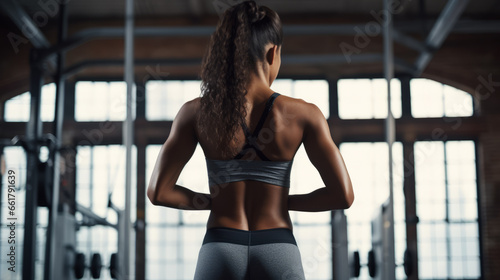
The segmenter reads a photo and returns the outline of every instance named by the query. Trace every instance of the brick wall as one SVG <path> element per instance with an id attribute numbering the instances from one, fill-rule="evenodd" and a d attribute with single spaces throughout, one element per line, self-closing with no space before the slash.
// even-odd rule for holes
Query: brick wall
<path id="1" fill-rule="evenodd" d="M 489 280 L 499 279 L 500 273 L 500 174 L 500 107 L 490 105 L 494 103 L 500 102 L 500 91 L 485 100 L 488 106 L 482 106 L 484 115 L 488 115 L 488 124 L 490 131 L 481 135 L 479 139 L 478 163 L 480 168 L 479 171 L 479 194 L 480 204 L 479 208 L 481 223 L 482 249 L 482 255 L 484 274 L 484 279 Z"/>

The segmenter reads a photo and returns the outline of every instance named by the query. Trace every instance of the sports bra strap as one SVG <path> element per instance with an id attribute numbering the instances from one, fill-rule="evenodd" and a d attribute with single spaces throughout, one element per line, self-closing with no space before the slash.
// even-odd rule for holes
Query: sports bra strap
<path id="1" fill-rule="evenodd" d="M 241 124 L 245 134 L 246 139 L 246 143 L 242 150 L 235 157 L 235 159 L 239 159 L 243 156 L 245 151 L 249 148 L 253 148 L 262 160 L 270 161 L 262 152 L 262 151 L 255 146 L 255 142 L 262 127 L 273 105 L 275 100 L 280 94 L 275 92 L 274 92 L 268 100 L 265 107 L 264 111 L 253 133 L 251 135 L 248 128 L 243 120 Z"/>
<path id="2" fill-rule="evenodd" d="M 252 135 L 253 137 L 257 137 L 273 105 L 276 98 L 279 94 L 279 93 L 274 92 L 268 100 L 265 107 L 264 111 Z M 245 130 L 248 132 L 248 129 L 245 122 L 242 122 L 242 126 L 243 125 Z"/>

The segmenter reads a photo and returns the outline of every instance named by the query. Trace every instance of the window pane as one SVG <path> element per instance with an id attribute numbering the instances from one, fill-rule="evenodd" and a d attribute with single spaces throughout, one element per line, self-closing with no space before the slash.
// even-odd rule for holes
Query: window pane
<path id="1" fill-rule="evenodd" d="M 271 88 L 276 92 L 288 96 L 296 98 L 302 99 L 307 102 L 315 104 L 321 110 L 325 117 L 325 118 L 329 118 L 329 86 L 327 80 L 300 80 L 282 79 L 278 79 L 273 82 Z"/>
<path id="2" fill-rule="evenodd" d="M 477 200 L 476 164 L 475 161 L 475 149 L 473 141 L 448 141 L 446 144 L 446 153 L 448 181 L 449 205 L 450 220 L 457 221 L 476 221 L 478 217 Z"/>
<path id="3" fill-rule="evenodd" d="M 103 82 L 81 81 L 76 83 L 75 88 L 75 121 L 121 121 L 125 120 L 127 111 L 126 88 L 126 83 L 121 81 L 115 82 Z M 135 104 L 132 104 L 133 108 L 132 109 L 133 118 L 135 118 Z M 132 91 L 134 101 L 135 103 L 135 85 Z"/>
<path id="4" fill-rule="evenodd" d="M 146 118 L 149 120 L 173 120 L 184 103 L 195 98 L 200 96 L 200 89 L 201 81 L 196 80 L 194 81 L 150 81 L 146 83 Z"/>
<path id="5" fill-rule="evenodd" d="M 272 83 L 271 87 L 274 91 L 284 95 L 291 96 L 293 96 L 293 80 L 289 79 L 277 79 Z"/>
<path id="6" fill-rule="evenodd" d="M 419 118 L 434 117 L 440 117 L 447 116 L 451 117 L 464 116 L 473 116 L 473 102 L 471 94 L 447 85 L 428 79 L 419 78 L 410 80 L 411 100 L 411 108 L 413 117 Z"/>
<path id="7" fill-rule="evenodd" d="M 446 195 L 445 180 L 444 157 L 444 146 L 442 142 L 429 142 L 417 142 L 414 147 L 416 191 L 417 207 L 417 214 L 421 220 L 443 220 L 446 216 L 446 209 L 445 205 Z"/>
<path id="8" fill-rule="evenodd" d="M 386 118 L 388 109 L 387 96 L 387 83 L 385 79 L 340 79 L 338 83 L 339 115 L 341 119 L 359 119 L 382 118 Z M 394 118 L 401 118 L 401 82 L 397 79 L 391 80 L 391 108 Z"/>
<path id="9" fill-rule="evenodd" d="M 304 100 L 307 102 L 317 105 L 322 112 L 324 114 L 325 118 L 329 118 L 329 86 L 327 80 L 297 80 L 294 84 L 294 89 L 293 93 L 295 98 L 299 98 Z"/>
<path id="10" fill-rule="evenodd" d="M 473 116 L 473 104 L 472 95 L 468 93 L 447 85 L 444 85 L 444 95 L 445 115 L 450 117 L 461 116 Z"/>
<path id="11" fill-rule="evenodd" d="M 5 102 L 5 109 L 4 118 L 6 122 L 25 122 L 29 121 L 30 113 L 30 101 L 31 99 L 30 92 L 26 92 L 10 99 Z M 54 83 L 50 83 L 42 86 L 41 99 L 41 120 L 44 122 L 50 122 L 54 120 L 55 104 L 55 94 L 56 88 Z"/>
<path id="12" fill-rule="evenodd" d="M 428 117 L 441 117 L 444 115 L 443 106 L 443 85 L 434 81 L 426 79 L 413 79 L 410 81 L 411 101 L 411 108 L 413 117 L 423 118 Z"/>

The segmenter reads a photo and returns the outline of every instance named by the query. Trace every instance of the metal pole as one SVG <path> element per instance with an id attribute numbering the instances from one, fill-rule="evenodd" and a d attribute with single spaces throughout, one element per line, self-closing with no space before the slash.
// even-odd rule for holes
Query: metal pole
<path id="1" fill-rule="evenodd" d="M 2 201 L 3 185 L 3 170 L 1 170 L 2 166 L 3 163 L 2 163 L 4 147 L 3 145 L 0 145 L 0 201 Z M 2 217 L 2 208 L 4 207 L 0 207 L 0 217 Z M 0 231 L 0 240 L 3 240 L 1 239 L 2 233 L 0 229 Z M 2 264 L 0 264 L 0 269 L 3 269 Z M 7 168 L 6 164 L 5 162 L 5 168 L 6 166 L 5 173 L 7 169 Z M 6 162 L 6 158 L 5 161 Z M 7 196 L 8 198 L 8 195 Z"/>
<path id="2" fill-rule="evenodd" d="M 41 107 L 41 89 L 43 82 L 43 78 L 42 71 L 37 58 L 37 50 L 33 48 L 30 57 L 30 91 L 31 95 L 30 116 L 26 129 L 26 137 L 28 141 L 27 162 L 26 197 L 24 240 L 23 257 L 23 280 L 35 280 L 36 241 L 37 212 L 38 180 L 38 170 L 40 146 L 37 142 L 42 136 Z"/>
<path id="3" fill-rule="evenodd" d="M 383 37 L 384 47 L 384 73 L 387 84 L 387 92 L 388 114 L 385 123 L 386 139 L 388 146 L 389 179 L 389 201 L 387 211 L 388 211 L 387 215 L 389 222 L 389 226 L 386 230 L 387 236 L 387 243 L 383 249 L 384 255 L 383 263 L 385 267 L 385 279 L 390 280 L 395 280 L 395 274 L 394 227 L 394 214 L 393 205 L 394 201 L 393 186 L 393 159 L 392 148 L 395 138 L 395 122 L 391 108 L 391 82 L 394 76 L 394 62 L 393 39 L 393 23 L 391 7 L 394 4 L 392 0 L 384 0 L 384 9 L 387 18 L 384 27 Z"/>
<path id="4" fill-rule="evenodd" d="M 76 210 L 84 216 L 92 221 L 91 223 L 94 224 L 112 227 L 113 228 L 118 228 L 118 226 L 109 222 L 105 217 L 101 217 L 96 214 L 89 208 L 83 206 L 79 204 L 76 204 Z"/>
<path id="5" fill-rule="evenodd" d="M 131 269 L 132 262 L 131 261 L 131 252 L 135 251 L 130 248 L 132 245 L 131 232 L 132 230 L 130 217 L 131 215 L 131 174 L 132 170 L 131 165 L 131 159 L 133 136 L 133 113 L 132 109 L 134 108 L 133 103 L 132 92 L 134 81 L 134 4 L 134 0 L 126 0 L 125 23 L 125 58 L 124 77 L 127 87 L 127 113 L 125 122 L 123 124 L 123 138 L 126 149 L 125 192 L 125 204 L 123 224 L 123 241 L 120 247 L 121 247 L 123 254 L 118 254 L 122 258 L 120 271 L 123 273 L 121 279 L 129 279 L 133 275 Z"/>
<path id="6" fill-rule="evenodd" d="M 350 279 L 349 258 L 348 243 L 347 220 L 344 210 L 337 210 L 331 211 L 331 215 L 332 253 L 332 280 L 346 280 Z"/>
<path id="7" fill-rule="evenodd" d="M 57 251 L 57 243 L 55 231 L 56 220 L 58 216 L 60 184 L 60 154 L 59 149 L 62 145 L 62 137 L 64 110 L 65 79 L 63 73 L 65 61 L 65 52 L 61 51 L 57 57 L 56 74 L 54 78 L 57 87 L 56 92 L 55 118 L 54 120 L 53 133 L 55 137 L 54 149 L 49 155 L 53 163 L 53 168 L 52 172 L 53 177 L 52 192 L 49 211 L 49 218 L 47 230 L 46 246 L 44 270 L 44 279 L 47 280 L 55 279 L 55 271 L 61 267 L 61 264 L 56 264 L 57 255 L 62 253 Z M 65 2 L 61 2 L 59 6 L 59 22 L 58 43 L 64 42 L 67 32 L 67 11 Z"/>

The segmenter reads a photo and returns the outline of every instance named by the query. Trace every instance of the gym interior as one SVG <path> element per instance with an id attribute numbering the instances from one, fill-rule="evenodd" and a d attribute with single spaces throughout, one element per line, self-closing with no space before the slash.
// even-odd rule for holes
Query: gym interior
<path id="1" fill-rule="evenodd" d="M 307 279 L 325 280 L 370 279 L 500 279 L 500 46 L 500 0 L 364 0 L 310 1 L 264 0 L 256 2 L 277 11 L 283 23 L 284 38 L 281 71 L 271 88 L 277 92 L 316 104 L 327 118 L 333 140 L 341 150 L 352 180 L 356 199 L 350 209 L 314 213 L 290 212 Z M 168 137 L 175 116 L 183 103 L 200 96 L 200 64 L 211 34 L 224 10 L 242 0 L 112 0 L 1 0 L 0 5 L 0 152 L 1 156 L 0 219 L 0 279 L 45 279 L 192 279 L 209 211 L 184 211 L 152 205 L 146 196 L 146 188 L 160 148 Z M 307 193 L 324 184 L 301 146 L 293 163 L 290 193 Z M 199 146 L 179 177 L 178 184 L 208 193 L 208 181 L 203 152 Z"/>

